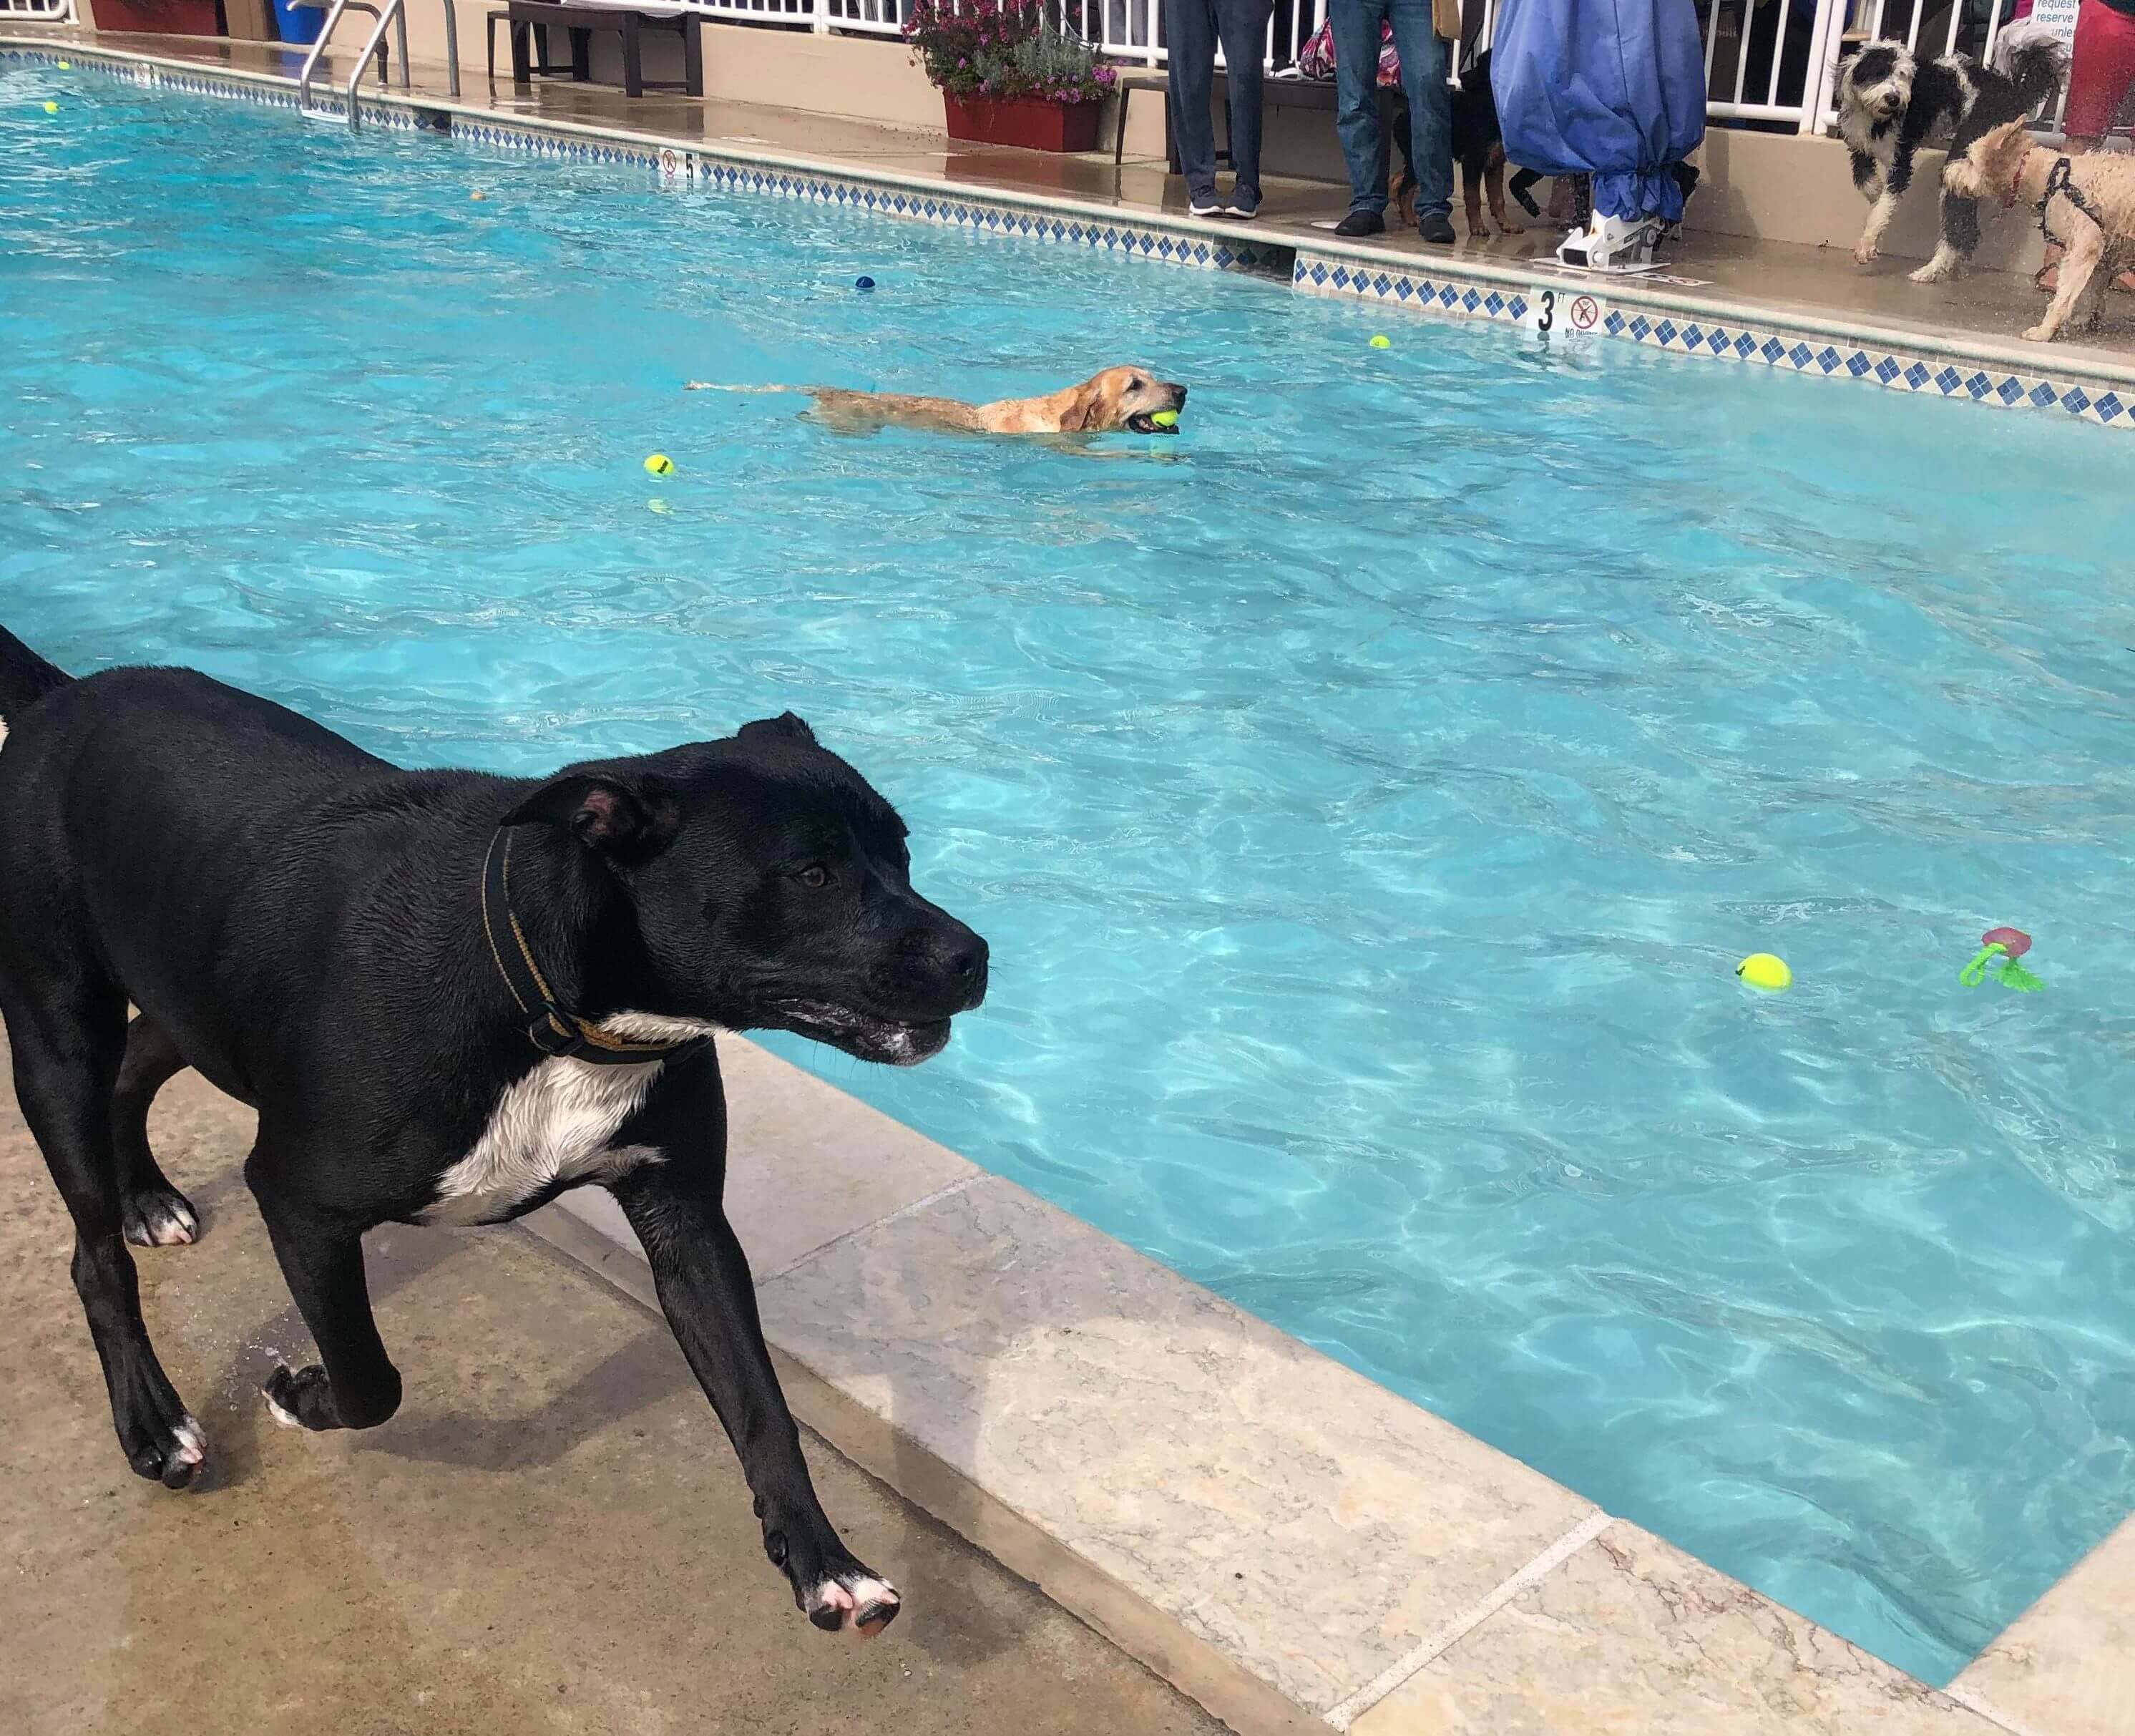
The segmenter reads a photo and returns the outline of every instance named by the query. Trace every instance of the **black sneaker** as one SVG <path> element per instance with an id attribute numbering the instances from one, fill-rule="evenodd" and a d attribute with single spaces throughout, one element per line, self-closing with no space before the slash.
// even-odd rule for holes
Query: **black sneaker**
<path id="1" fill-rule="evenodd" d="M 1447 245 L 1455 244 L 1457 238 L 1449 216 L 1439 212 L 1423 216 L 1420 221 L 1420 231 L 1423 240 L 1436 245 Z"/>
<path id="2" fill-rule="evenodd" d="M 1195 217 L 1208 217 L 1222 214 L 1224 208 L 1218 196 L 1213 192 L 1206 195 L 1193 195 L 1189 200 L 1189 216 Z"/>
<path id="3" fill-rule="evenodd" d="M 1340 237 L 1353 238 L 1379 235 L 1385 232 L 1386 225 L 1382 214 L 1369 210 L 1352 210 L 1335 227 L 1334 233 Z"/>

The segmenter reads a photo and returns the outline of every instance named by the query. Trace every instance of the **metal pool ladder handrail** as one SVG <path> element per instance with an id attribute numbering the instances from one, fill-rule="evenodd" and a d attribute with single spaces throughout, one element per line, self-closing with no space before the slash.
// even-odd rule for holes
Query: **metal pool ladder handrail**
<path id="1" fill-rule="evenodd" d="M 298 77 L 298 112 L 320 118 L 331 118 L 329 111 L 310 107 L 310 85 L 318 62 L 331 41 L 336 26 L 348 9 L 372 12 L 378 20 L 356 57 L 346 89 L 346 119 L 351 130 L 360 130 L 361 122 L 357 95 L 365 68 L 377 53 L 389 25 L 395 30 L 395 50 L 399 59 L 399 81 L 404 90 L 409 87 L 410 77 L 404 16 L 405 0 L 384 0 L 383 6 L 373 6 L 366 0 L 334 0 Z M 386 75 L 381 67 L 380 85 L 386 82 Z"/>

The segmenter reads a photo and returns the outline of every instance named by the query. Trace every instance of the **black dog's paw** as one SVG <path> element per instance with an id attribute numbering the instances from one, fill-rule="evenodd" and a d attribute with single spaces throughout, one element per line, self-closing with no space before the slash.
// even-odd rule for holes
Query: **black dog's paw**
<path id="1" fill-rule="evenodd" d="M 867 1638 L 878 1635 L 901 1611 L 901 1596 L 894 1587 L 854 1562 L 850 1568 L 819 1582 L 808 1594 L 803 1606 L 811 1623 L 823 1631 L 835 1632 L 849 1627 Z"/>
<path id="2" fill-rule="evenodd" d="M 293 1372 L 284 1364 L 278 1367 L 262 1387 L 267 1405 L 277 1424 L 288 1428 L 299 1428 L 317 1431 L 342 1427 L 327 1375 L 322 1367 L 315 1364 Z"/>
<path id="3" fill-rule="evenodd" d="M 901 1596 L 895 1588 L 851 1556 L 826 1529 L 821 1541 L 806 1541 L 806 1528 L 767 1525 L 763 1539 L 769 1559 L 785 1571 L 794 1590 L 796 1604 L 816 1627 L 831 1633 L 852 1629 L 867 1638 L 878 1635 L 901 1611 Z"/>
<path id="4" fill-rule="evenodd" d="M 206 1457 L 206 1433 L 157 1370 L 126 1381 L 128 1390 L 114 1410 L 119 1440 L 134 1473 L 177 1491 L 193 1482 Z"/>
<path id="5" fill-rule="evenodd" d="M 196 1209 L 182 1194 L 167 1186 L 145 1187 L 126 1199 L 123 1209 L 122 1221 L 124 1237 L 128 1243 L 138 1247 L 164 1247 L 190 1244 L 198 1240 L 201 1223 Z"/>

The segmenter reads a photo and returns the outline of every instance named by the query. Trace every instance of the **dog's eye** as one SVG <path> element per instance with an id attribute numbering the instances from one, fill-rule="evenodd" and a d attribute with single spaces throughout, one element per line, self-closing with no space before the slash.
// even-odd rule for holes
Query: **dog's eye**
<path id="1" fill-rule="evenodd" d="M 821 864 L 812 864 L 799 870 L 795 877 L 803 887 L 811 890 L 821 890 L 828 885 L 830 879 L 829 872 Z"/>
<path id="2" fill-rule="evenodd" d="M 1145 389 L 1146 382 L 1139 377 L 1130 379 L 1130 390 L 1138 390 Z"/>

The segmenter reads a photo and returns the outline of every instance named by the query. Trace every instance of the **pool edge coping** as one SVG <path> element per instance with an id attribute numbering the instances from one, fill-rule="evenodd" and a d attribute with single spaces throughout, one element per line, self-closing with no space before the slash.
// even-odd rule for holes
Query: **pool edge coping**
<path id="1" fill-rule="evenodd" d="M 874 166 L 703 140 L 687 142 L 594 122 L 518 115 L 458 99 L 387 89 L 366 91 L 358 100 L 363 113 L 419 127 L 424 114 L 444 115 L 475 143 L 501 145 L 586 139 L 642 158 L 657 173 L 771 195 L 857 204 L 871 213 L 1039 240 L 1074 241 L 1145 259 L 1264 275 L 1282 255 L 1293 290 L 1435 316 L 1524 325 L 1532 293 L 1546 288 L 1595 302 L 1597 328 L 1586 334 L 1699 359 L 1729 361 L 2010 410 L 2057 410 L 2093 424 L 2135 429 L 2135 358 L 2118 361 L 2090 351 L 2069 366 L 2053 366 L 2050 347 L 1934 333 L 1720 296 L 1697 298 L 1637 279 L 1560 278 L 1538 262 L 1518 268 L 1449 255 L 1443 261 L 1283 230 L 1119 210 L 1066 196 L 906 175 Z M 0 53 L 59 56 L 63 47 L 202 84 L 291 93 L 295 75 L 199 62 L 108 44 L 80 27 L 0 26 Z M 341 95 L 315 93 L 317 112 L 346 114 Z"/>
<path id="2" fill-rule="evenodd" d="M 1250 1736 L 1319 1724 L 1346 1729 L 1383 1706 L 1394 1693 L 1614 1527 L 1623 1525 L 1589 1506 L 1587 1517 L 1502 1580 L 1465 1623 L 1431 1635 L 1322 1713 L 1299 1706 L 1261 1676 L 1090 1559 L 1073 1542 L 1033 1523 L 1004 1493 L 989 1490 L 970 1467 L 954 1464 L 790 1350 L 781 1355 L 806 1420 L 833 1445 L 927 1511 L 1039 1583 L 1060 1602 Z M 0 49 L 29 47 L 56 59 L 65 53 L 166 70 L 191 80 L 286 90 L 293 80 L 229 67 L 203 68 L 186 61 L 0 32 Z M 934 1211 L 966 1188 L 961 1182 L 898 1205 L 768 1274 L 766 1287 L 787 1280 L 825 1256 L 895 1223 Z M 574 1210 L 569 1215 L 600 1247 L 581 1238 L 565 1251 L 618 1287 L 646 1299 L 629 1279 L 635 1248 Z M 2016 1736 L 2058 1736 L 2040 1726 L 2020 1722 L 1963 1682 L 1970 1666 L 1946 1693 L 1914 1683 L 1921 1694 Z M 646 135 L 548 121 L 522 125 L 506 123 L 537 138 L 582 133 L 656 152 L 676 148 Z M 412 97 L 394 102 L 412 127 L 424 109 L 465 114 L 495 126 L 494 116 Z M 874 1114 L 857 1099 L 797 1069 L 792 1070 L 832 1099 Z M 1824 1643 L 1866 1659 L 1847 1642 L 1792 1617 Z M 1450 1428 L 1426 1409 L 1393 1398 L 1420 1419 Z M 1068 1215 L 1028 1198 L 1040 1210 L 1097 1236 Z M 721 161 L 758 163 L 744 153 L 698 153 Z M 550 1225 L 529 1225 L 550 1242 L 569 1241 Z M 2084 1559 L 2090 1562 L 2129 1531 L 2125 1526 Z M 1182 1276 L 1159 1267 L 1178 1287 L 1199 1291 Z M 1760 1595 L 1738 1587 L 1744 1598 L 1778 1610 Z M 1302 1355 L 1339 1367 L 1301 1344 Z M 1900 1676 L 1891 1667 L 1871 1660 L 1874 1671 Z M 2004 1640 L 2031 1619 L 2028 1612 L 2005 1632 Z M 2041 1604 L 2075 1575 L 2074 1566 Z M 1506 1464 L 1539 1475 L 1502 1453 Z"/>
<path id="3" fill-rule="evenodd" d="M 832 1145 L 869 1148 L 884 1124 L 963 1167 L 946 1186 L 913 1180 L 914 1194 L 767 1268 L 759 1283 L 767 1337 L 796 1418 L 834 1448 L 1041 1589 L 1245 1736 L 1285 1736 L 1331 1729 L 1370 1736 L 1418 1736 L 1429 1726 L 1406 1720 L 1398 1696 L 1433 1670 L 1462 1668 L 1464 1649 L 1522 1612 L 1508 1607 L 1548 1597 L 1575 1560 L 1621 1543 L 1679 1558 L 1679 1574 L 1624 1627 L 1590 1636 L 1602 1646 L 1669 1659 L 1671 1693 L 1685 1693 L 1684 1670 L 1708 1674 L 1726 1694 L 1779 1688 L 1784 1700 L 1823 1709 L 1799 1728 L 1837 1736 L 1872 1724 L 1907 1736 L 2061 1736 L 2021 1721 L 1973 1689 L 1934 1690 L 1567 1491 L 1571 1509 L 1479 1595 L 1469 1598 L 1372 1675 L 1345 1684 L 1340 1698 L 1307 1705 L 1203 1626 L 1180 1618 L 1097 1540 L 1045 1521 L 976 1438 L 960 1462 L 886 1406 L 877 1380 L 852 1378 L 825 1356 L 821 1341 L 788 1331 L 776 1292 L 818 1289 L 851 1302 L 852 1250 L 892 1240 L 903 1225 L 941 1220 L 976 1188 L 1015 1197 L 1015 1210 L 1061 1224 L 1082 1248 L 1121 1244 L 1008 1181 L 962 1160 L 824 1080 L 742 1039 L 720 1040 L 736 1112 L 777 1079 L 785 1082 L 774 1117 L 753 1130 L 748 1149 L 792 1189 Z M 564 1196 L 520 1225 L 650 1308 L 658 1307 L 642 1254 L 607 1196 L 588 1189 Z M 1167 1290 L 1192 1293 L 1290 1346 L 1299 1364 L 1382 1394 L 1420 1429 L 1452 1430 L 1453 1425 L 1208 1293 L 1172 1269 L 1121 1249 Z M 927 1268 L 927 1306 L 955 1317 L 992 1307 L 981 1286 L 997 1273 L 979 1265 Z M 1687 1632 L 1720 1610 L 1750 1612 L 1753 1639 L 1774 1643 L 1762 1658 L 1707 1655 L 1707 1637 Z M 1463 1435 L 1478 1457 L 1501 1467 L 1514 1484 L 1548 1480 L 1513 1457 Z M 1064 1478 L 1108 1479 L 1113 1467 L 1082 1463 L 1038 1468 Z M 1332 1486 L 1289 1486 L 1290 1498 L 1334 1506 L 1343 1497 Z M 1044 1396 L 1063 1406 L 1111 1404 L 1111 1396 L 1063 1389 Z M 1434 1491 L 1373 1486 L 1377 1497 L 1429 1503 Z M 1247 1534 L 1216 1553 L 1248 1559 L 1256 1537 Z M 826 1264 L 850 1268 L 842 1280 L 818 1282 Z M 1663 1612 L 1651 1635 L 1636 1628 L 1657 1607 Z M 1244 1457 L 1244 1449 L 1218 1443 L 1217 1457 Z M 1735 1736 L 1733 1723 L 1698 1728 Z M 745 1244 L 754 1238 L 736 1212 Z"/>

